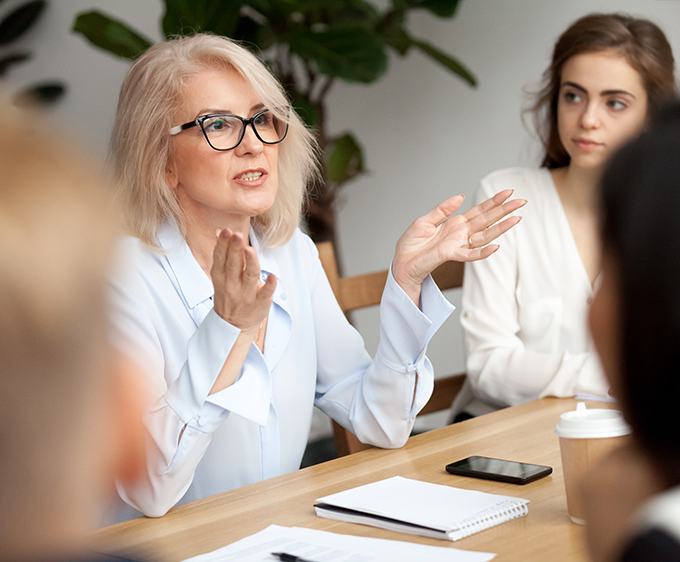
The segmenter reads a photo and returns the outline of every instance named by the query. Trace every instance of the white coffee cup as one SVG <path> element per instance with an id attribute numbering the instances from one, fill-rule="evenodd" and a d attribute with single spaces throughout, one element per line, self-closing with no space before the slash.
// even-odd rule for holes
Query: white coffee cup
<path id="1" fill-rule="evenodd" d="M 576 410 L 562 414 L 554 432 L 559 438 L 569 517 L 574 523 L 585 524 L 580 494 L 581 481 L 589 469 L 611 450 L 625 442 L 625 437 L 631 433 L 631 429 L 624 419 L 620 411 L 612 409 L 587 409 L 583 402 L 577 404 Z"/>

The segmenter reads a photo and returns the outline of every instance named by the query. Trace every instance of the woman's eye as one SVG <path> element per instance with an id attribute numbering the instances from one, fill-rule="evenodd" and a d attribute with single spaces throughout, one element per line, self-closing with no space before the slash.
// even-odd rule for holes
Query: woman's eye
<path id="1" fill-rule="evenodd" d="M 229 130 L 233 127 L 233 120 L 222 117 L 216 117 L 204 121 L 203 125 L 205 130 L 209 132 L 221 132 Z"/>
<path id="2" fill-rule="evenodd" d="M 261 114 L 256 117 L 255 121 L 255 125 L 259 127 L 270 127 L 272 123 L 272 118 L 271 113 L 267 112 Z"/>
<path id="3" fill-rule="evenodd" d="M 570 103 L 577 103 L 581 101 L 581 95 L 575 92 L 567 91 L 564 95 L 565 100 Z"/>
<path id="4" fill-rule="evenodd" d="M 611 109 L 616 110 L 621 110 L 626 108 L 627 106 L 625 103 L 619 100 L 614 99 L 612 100 L 608 100 L 607 104 Z"/>

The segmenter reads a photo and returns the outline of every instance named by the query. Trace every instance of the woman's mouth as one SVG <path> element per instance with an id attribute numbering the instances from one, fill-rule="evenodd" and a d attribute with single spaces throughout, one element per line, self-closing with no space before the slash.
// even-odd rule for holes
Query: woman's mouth
<path id="1" fill-rule="evenodd" d="M 603 145 L 601 143 L 597 142 L 587 139 L 573 139 L 573 143 L 579 148 L 585 150 L 589 150 L 597 148 Z"/>
<path id="2" fill-rule="evenodd" d="M 261 185 L 265 182 L 267 177 L 267 173 L 263 170 L 248 170 L 234 177 L 234 181 L 239 184 L 247 186 L 251 186 L 255 187 Z"/>
<path id="3" fill-rule="evenodd" d="M 250 181 L 256 180 L 258 179 L 263 175 L 262 172 L 247 172 L 237 177 L 239 178 L 237 179 L 243 179 L 241 180 Z"/>

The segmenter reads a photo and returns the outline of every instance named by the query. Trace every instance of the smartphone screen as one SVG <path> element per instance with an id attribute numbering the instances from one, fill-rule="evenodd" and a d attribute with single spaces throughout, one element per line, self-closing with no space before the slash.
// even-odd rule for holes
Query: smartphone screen
<path id="1" fill-rule="evenodd" d="M 445 466 L 448 473 L 459 475 L 519 484 L 525 484 L 546 476 L 552 473 L 552 467 L 478 456 L 472 456 Z"/>

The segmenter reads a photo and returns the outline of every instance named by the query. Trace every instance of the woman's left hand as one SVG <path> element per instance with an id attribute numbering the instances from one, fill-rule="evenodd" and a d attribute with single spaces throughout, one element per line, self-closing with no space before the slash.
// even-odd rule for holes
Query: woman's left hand
<path id="1" fill-rule="evenodd" d="M 496 244 L 488 244 L 521 221 L 521 217 L 515 216 L 498 222 L 504 217 L 525 205 L 526 201 L 522 199 L 509 200 L 513 190 L 505 190 L 460 215 L 452 216 L 464 202 L 464 196 L 460 195 L 452 197 L 441 203 L 429 213 L 418 219 L 409 227 L 398 241 L 392 266 L 392 272 L 396 281 L 418 306 L 420 294 L 420 287 L 424 279 L 437 267 L 447 261 L 473 261 L 486 258 L 492 254 L 500 247 Z"/>

